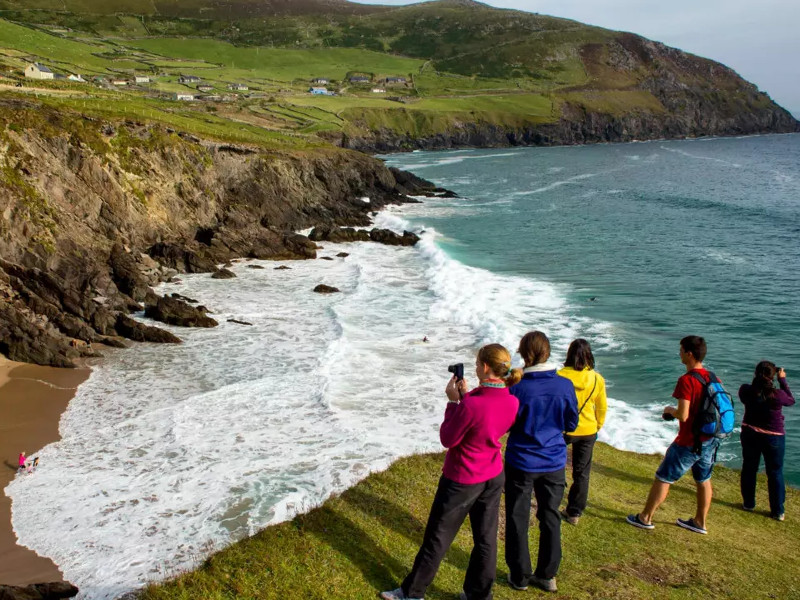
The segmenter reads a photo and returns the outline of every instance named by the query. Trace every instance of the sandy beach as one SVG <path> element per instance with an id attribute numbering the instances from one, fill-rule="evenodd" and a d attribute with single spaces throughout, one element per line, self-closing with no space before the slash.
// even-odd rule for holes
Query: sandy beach
<path id="1" fill-rule="evenodd" d="M 60 369 L 10 362 L 0 355 L 0 454 L 4 463 L 0 467 L 0 491 L 15 477 L 19 452 L 24 451 L 31 457 L 44 446 L 59 439 L 59 419 L 78 387 L 89 375 L 90 369 Z M 54 563 L 17 544 L 17 540 L 11 525 L 11 501 L 3 492 L 0 496 L 0 583 L 14 585 L 62 580 L 62 575 Z"/>

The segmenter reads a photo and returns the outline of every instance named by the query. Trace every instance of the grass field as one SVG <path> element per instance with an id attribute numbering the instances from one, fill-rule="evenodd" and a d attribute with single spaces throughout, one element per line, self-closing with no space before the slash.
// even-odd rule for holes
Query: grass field
<path id="1" fill-rule="evenodd" d="M 755 513 L 742 512 L 737 472 L 717 467 L 714 477 L 715 497 L 709 518 L 709 536 L 699 536 L 675 526 L 675 519 L 694 515 L 695 492 L 689 477 L 677 483 L 655 518 L 656 529 L 648 533 L 625 524 L 624 516 L 641 509 L 660 458 L 618 451 L 599 443 L 595 452 L 589 507 L 578 526 L 562 525 L 564 559 L 558 577 L 559 593 L 548 596 L 555 599 L 662 600 L 800 598 L 800 587 L 795 562 L 800 550 L 800 521 L 795 515 L 800 497 L 797 490 L 788 490 L 786 522 L 781 523 L 768 519 L 765 481 L 759 481 L 758 507 Z M 410 568 L 420 544 L 443 458 L 437 454 L 403 459 L 318 508 L 287 523 L 272 527 L 209 558 L 198 569 L 167 583 L 149 587 L 142 600 L 257 600 L 296 598 L 374 599 L 378 591 L 397 587 Z M 468 527 L 464 525 L 426 596 L 428 600 L 449 600 L 458 597 L 472 545 Z M 507 587 L 501 526 L 497 581 L 493 597 L 502 600 L 540 597 L 539 591 L 518 592 Z M 529 542 L 535 556 L 538 534 L 533 516 Z"/>

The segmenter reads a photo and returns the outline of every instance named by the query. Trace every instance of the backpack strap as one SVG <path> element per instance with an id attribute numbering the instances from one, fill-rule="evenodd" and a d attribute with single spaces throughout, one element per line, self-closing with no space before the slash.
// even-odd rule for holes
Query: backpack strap
<path id="1" fill-rule="evenodd" d="M 704 396 L 707 395 L 707 387 L 712 383 L 718 381 L 713 372 L 708 371 L 709 377 L 708 381 L 696 371 L 692 370 L 688 374 L 701 383 L 703 387 L 703 392 Z M 697 415 L 695 412 L 695 418 L 692 423 L 692 431 L 694 438 L 693 452 L 699 454 L 702 449 L 702 444 L 700 428 L 696 426 L 697 421 L 696 417 Z M 698 411 L 703 407 L 701 406 L 696 410 Z"/>
<path id="2" fill-rule="evenodd" d="M 597 375 L 595 372 L 594 384 L 592 389 L 580 409 L 578 415 L 579 419 L 582 412 L 588 402 L 591 398 L 596 388 L 597 382 Z"/>

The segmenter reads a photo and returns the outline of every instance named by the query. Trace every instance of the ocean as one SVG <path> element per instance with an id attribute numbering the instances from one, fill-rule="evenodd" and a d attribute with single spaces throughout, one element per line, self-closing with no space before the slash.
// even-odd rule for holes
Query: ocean
<path id="1" fill-rule="evenodd" d="M 40 451 L 41 466 L 34 476 L 18 478 L 5 490 L 13 499 L 13 523 L 21 543 L 54 560 L 87 600 L 104 600 L 194 566 L 211 551 L 311 508 L 403 455 L 440 450 L 437 431 L 444 409 L 448 364 L 471 363 L 480 344 L 498 341 L 513 350 L 524 332 L 538 328 L 550 336 L 555 360 L 561 361 L 572 338 L 587 337 L 609 386 L 609 414 L 600 439 L 622 449 L 663 453 L 678 427 L 659 418 L 683 369 L 678 357 L 679 338 L 695 333 L 708 339 L 707 364 L 734 394 L 760 359 L 770 359 L 787 369 L 791 386 L 800 358 L 794 338 L 800 328 L 796 299 L 800 290 L 800 135 L 770 136 L 571 147 L 421 152 L 384 157 L 390 165 L 406 168 L 462 196 L 395 207 L 375 215 L 375 226 L 419 232 L 422 240 L 414 249 L 368 243 L 324 244 L 319 256 L 333 259 L 296 262 L 238 261 L 234 280 L 212 280 L 208 274 L 183 276 L 179 283 L 162 285 L 158 292 L 188 295 L 211 309 L 221 326 L 207 330 L 171 329 L 185 341 L 179 346 L 137 345 L 135 349 L 110 352 L 79 391 L 61 420 L 62 440 Z M 788 408 L 786 476 L 800 486 L 800 410 Z M 739 465 L 738 429 L 719 454 L 727 466 Z M 319 282 L 338 287 L 342 293 L 322 296 L 311 291 Z"/>

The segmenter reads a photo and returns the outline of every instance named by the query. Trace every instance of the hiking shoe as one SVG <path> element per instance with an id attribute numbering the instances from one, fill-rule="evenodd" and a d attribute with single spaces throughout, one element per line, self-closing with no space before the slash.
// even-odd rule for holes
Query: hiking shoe
<path id="1" fill-rule="evenodd" d="M 419 598 L 410 598 L 406 596 L 401 587 L 393 590 L 381 592 L 378 596 L 383 600 L 424 600 Z"/>
<path id="2" fill-rule="evenodd" d="M 626 517 L 626 522 L 631 525 L 638 528 L 648 530 L 652 530 L 656 527 L 651 523 L 644 523 L 640 518 L 639 514 L 631 514 Z"/>
<path id="3" fill-rule="evenodd" d="M 773 515 L 772 518 L 778 521 L 779 521 L 783 522 L 785 519 L 785 515 L 786 514 L 782 513 L 778 515 Z"/>
<path id="4" fill-rule="evenodd" d="M 560 512 L 562 520 L 574 526 L 576 526 L 580 520 L 580 516 L 570 516 L 565 509 Z"/>
<path id="5" fill-rule="evenodd" d="M 748 507 L 743 504 L 742 507 L 743 510 L 748 512 L 752 512 L 755 510 L 755 506 L 751 507 Z"/>
<path id="6" fill-rule="evenodd" d="M 530 579 L 530 583 L 536 587 L 544 591 L 549 592 L 557 592 L 556 578 L 555 577 L 548 579 L 538 577 L 534 574 Z"/>
<path id="7" fill-rule="evenodd" d="M 707 530 L 701 527 L 696 524 L 693 518 L 686 519 L 688 520 L 681 519 L 677 519 L 676 524 L 681 527 L 690 531 L 700 534 L 705 535 L 708 533 Z"/>
<path id="8" fill-rule="evenodd" d="M 510 574 L 507 579 L 509 586 L 513 589 L 520 591 L 524 591 L 528 589 L 528 582 L 531 577 L 523 577 L 520 582 L 515 582 L 512 578 Z"/>

